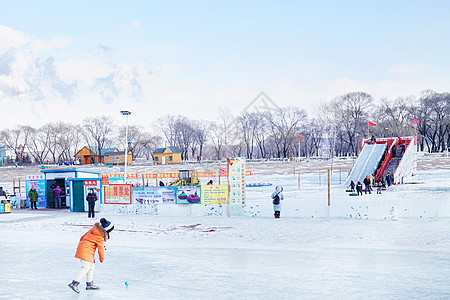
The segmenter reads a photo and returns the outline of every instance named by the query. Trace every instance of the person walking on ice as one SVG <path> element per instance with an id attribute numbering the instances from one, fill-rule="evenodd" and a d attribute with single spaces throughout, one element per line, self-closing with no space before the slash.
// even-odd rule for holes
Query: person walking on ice
<path id="1" fill-rule="evenodd" d="M 282 195 L 283 187 L 281 186 L 277 186 L 271 197 L 273 199 L 274 217 L 276 218 L 280 218 L 281 208 L 282 207 L 281 202 L 284 198 L 283 193 Z"/>
<path id="2" fill-rule="evenodd" d="M 100 262 L 104 262 L 104 243 L 110 238 L 109 233 L 115 228 L 112 224 L 104 218 L 100 218 L 100 223 L 96 222 L 92 228 L 80 238 L 75 257 L 80 259 L 81 265 L 81 270 L 72 282 L 68 286 L 77 293 L 80 293 L 78 286 L 82 278 L 86 275 L 86 290 L 96 290 L 101 289 L 93 284 L 93 276 L 95 265 L 95 260 L 94 256 L 97 249 Z"/>

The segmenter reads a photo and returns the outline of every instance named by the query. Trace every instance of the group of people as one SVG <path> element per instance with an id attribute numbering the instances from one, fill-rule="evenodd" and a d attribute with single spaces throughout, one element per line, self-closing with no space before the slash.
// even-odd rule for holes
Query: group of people
<path id="1" fill-rule="evenodd" d="M 53 200 L 57 209 L 61 208 L 61 196 L 64 194 L 59 185 L 52 185 L 49 192 L 50 203 L 53 198 Z M 95 193 L 94 189 L 91 189 L 86 197 L 86 201 L 88 202 L 88 218 L 95 218 L 95 202 L 99 199 Z M 32 186 L 28 192 L 28 196 L 30 200 L 31 209 L 37 209 L 37 204 L 39 196 L 36 190 L 35 186 Z M 0 197 L 2 190 L 4 192 L 0 186 Z"/>
<path id="2" fill-rule="evenodd" d="M 382 188 L 387 186 L 388 188 L 392 183 L 392 178 L 391 176 L 388 172 L 384 180 L 383 176 L 376 180 L 377 192 L 377 194 L 381 194 Z M 371 174 L 365 177 L 363 181 L 364 185 L 364 190 L 365 194 L 369 193 L 370 195 L 373 190 L 375 176 Z M 358 196 L 363 194 L 363 186 L 361 182 L 359 181 L 355 184 L 356 183 L 352 180 L 349 186 L 351 190 L 351 192 L 355 192 L 356 189 L 356 191 Z"/>

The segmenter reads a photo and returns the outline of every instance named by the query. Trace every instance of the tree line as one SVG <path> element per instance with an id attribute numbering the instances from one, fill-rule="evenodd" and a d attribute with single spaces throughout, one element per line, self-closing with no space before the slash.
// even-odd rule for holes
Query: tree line
<path id="1" fill-rule="evenodd" d="M 447 150 L 450 144 L 450 94 L 426 90 L 417 97 L 412 96 L 393 99 L 381 98 L 381 104 L 375 104 L 372 95 L 362 92 L 348 93 L 316 106 L 314 114 L 310 117 L 305 110 L 296 106 L 283 107 L 273 111 L 255 112 L 243 112 L 236 116 L 226 109 L 219 109 L 215 121 L 197 120 L 182 116 L 168 115 L 159 119 L 153 125 L 128 125 L 128 139 L 133 158 L 153 159 L 154 149 L 169 146 L 176 146 L 181 150 L 183 160 L 193 160 L 199 157 L 210 160 L 220 160 L 232 156 L 242 156 L 250 159 L 267 158 L 309 157 L 327 153 L 331 156 L 357 155 L 359 141 L 372 135 L 377 137 L 417 135 L 420 151 L 437 152 Z M 39 128 L 23 125 L 0 131 L 0 142 L 14 152 L 19 163 L 31 162 L 23 153 L 23 146 L 36 163 L 73 161 L 75 154 L 84 146 L 96 147 L 101 154 L 102 149 L 113 147 L 125 149 L 125 126 L 116 126 L 110 116 L 86 117 L 81 124 L 73 124 L 62 122 L 46 124 Z M 368 128 L 368 121 L 378 124 Z"/>

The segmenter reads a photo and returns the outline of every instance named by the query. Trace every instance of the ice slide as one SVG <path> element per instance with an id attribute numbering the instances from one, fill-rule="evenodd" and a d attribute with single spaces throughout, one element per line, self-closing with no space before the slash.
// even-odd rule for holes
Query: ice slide
<path id="1" fill-rule="evenodd" d="M 356 184 L 358 180 L 362 182 L 366 176 L 375 172 L 380 161 L 381 160 L 386 149 L 387 143 L 383 143 L 381 144 L 365 144 L 362 150 L 349 174 L 345 183 L 345 186 L 349 186 L 350 182 L 353 180 Z"/>

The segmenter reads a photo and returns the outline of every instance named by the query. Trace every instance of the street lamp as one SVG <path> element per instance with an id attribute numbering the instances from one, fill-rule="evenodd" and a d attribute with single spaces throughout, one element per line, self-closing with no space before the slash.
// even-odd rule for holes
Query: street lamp
<path id="1" fill-rule="evenodd" d="M 128 116 L 132 113 L 129 111 L 122 111 L 119 113 L 126 116 L 126 132 L 125 143 L 126 141 L 125 148 L 125 160 L 124 173 L 124 177 L 123 182 L 126 183 L 127 177 L 127 166 L 128 148 Z"/>

